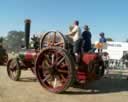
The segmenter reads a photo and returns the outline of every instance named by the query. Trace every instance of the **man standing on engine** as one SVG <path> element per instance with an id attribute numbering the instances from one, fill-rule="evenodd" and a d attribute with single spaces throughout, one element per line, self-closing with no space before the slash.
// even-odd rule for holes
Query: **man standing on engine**
<path id="1" fill-rule="evenodd" d="M 75 22 L 74 20 L 73 29 L 68 33 L 69 37 L 70 35 L 73 40 L 73 51 L 76 58 L 76 62 L 79 57 L 79 53 L 81 52 L 81 49 L 79 47 L 81 43 L 80 44 L 81 40 L 80 38 L 81 32 L 81 30 L 79 26 L 79 21 L 76 20 Z"/>
<path id="2" fill-rule="evenodd" d="M 92 36 L 90 30 L 89 32 L 89 28 L 88 25 L 85 25 L 84 28 L 84 30 L 82 34 L 83 44 L 83 48 L 84 52 L 86 52 L 90 51 L 92 47 L 91 42 L 91 38 Z"/>

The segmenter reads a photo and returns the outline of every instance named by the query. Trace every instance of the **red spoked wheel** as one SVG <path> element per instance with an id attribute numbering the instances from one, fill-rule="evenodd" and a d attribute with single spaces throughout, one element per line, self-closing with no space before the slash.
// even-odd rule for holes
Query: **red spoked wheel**
<path id="1" fill-rule="evenodd" d="M 21 70 L 19 65 L 17 59 L 13 58 L 15 59 L 10 59 L 7 64 L 7 73 L 10 79 L 15 80 L 13 81 L 18 81 L 20 77 L 21 73 Z"/>
<path id="2" fill-rule="evenodd" d="M 52 46 L 56 47 L 55 46 L 63 48 L 67 48 L 66 47 L 65 39 L 62 33 L 61 32 L 51 31 L 46 33 L 45 33 L 41 40 L 40 48 L 43 49 L 41 48 L 50 47 L 54 47 Z"/>
<path id="3" fill-rule="evenodd" d="M 104 67 L 105 69 L 104 64 L 102 60 L 97 60 L 99 59 L 92 61 L 91 61 L 88 66 L 88 72 L 91 74 L 89 75 L 91 79 L 100 79 L 104 74 Z"/>
<path id="4" fill-rule="evenodd" d="M 104 75 L 105 67 L 104 63 L 101 59 L 101 62 L 100 60 L 96 66 L 95 65 L 96 71 L 97 78 L 100 78 Z"/>
<path id="5" fill-rule="evenodd" d="M 54 93 L 60 93 L 64 91 L 72 84 L 74 72 L 73 68 L 73 64 L 71 60 L 70 61 L 70 56 L 61 48 L 46 48 L 42 50 L 39 55 L 36 61 L 36 72 L 37 78 L 42 86 L 47 90 Z"/>

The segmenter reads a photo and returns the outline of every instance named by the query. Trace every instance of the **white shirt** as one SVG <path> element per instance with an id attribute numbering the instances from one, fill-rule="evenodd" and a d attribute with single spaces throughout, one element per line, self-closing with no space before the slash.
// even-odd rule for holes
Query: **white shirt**
<path id="1" fill-rule="evenodd" d="M 80 38 L 81 30 L 79 26 L 75 25 L 72 31 L 68 33 L 70 34 L 68 35 L 71 35 L 73 39 L 74 42 L 78 40 Z"/>

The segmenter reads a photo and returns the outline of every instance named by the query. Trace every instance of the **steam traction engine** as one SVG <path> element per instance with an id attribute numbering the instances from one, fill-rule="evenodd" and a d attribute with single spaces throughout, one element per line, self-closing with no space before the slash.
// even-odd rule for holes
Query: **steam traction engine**
<path id="1" fill-rule="evenodd" d="M 61 41 L 63 36 L 60 35 L 63 35 L 58 32 L 51 31 L 46 33 L 41 37 L 43 38 L 38 38 L 36 37 L 32 38 L 32 39 L 34 43 L 34 48 L 30 48 L 29 45 L 30 45 L 29 42 L 31 21 L 28 19 L 26 20 L 25 21 L 25 48 L 23 48 L 23 51 L 19 52 L 18 56 L 14 58 L 12 58 L 8 61 L 7 66 L 7 73 L 10 79 L 15 80 L 13 81 L 18 81 L 20 78 L 21 72 L 22 70 L 26 70 L 30 69 L 35 75 L 35 65 L 36 59 L 38 55 L 42 49 L 43 48 L 45 48 L 49 46 L 53 46 L 52 44 L 52 38 L 53 34 L 55 34 L 56 32 L 57 38 L 58 36 L 56 44 L 54 46 L 59 46 L 64 48 L 65 46 L 64 47 L 64 42 Z"/>
<path id="2" fill-rule="evenodd" d="M 59 32 L 51 31 L 44 34 L 40 41 L 40 46 L 39 50 L 33 49 L 32 50 L 28 49 L 24 52 L 26 53 L 19 54 L 19 55 L 17 58 L 9 60 L 7 67 L 7 71 L 10 78 L 14 80 L 18 80 L 20 75 L 21 69 L 26 69 L 31 68 L 32 70 L 35 74 L 41 85 L 42 86 L 47 90 L 54 93 L 60 93 L 66 90 L 66 89 L 74 84 L 74 82 L 76 82 L 80 83 L 85 82 L 84 84 L 85 84 L 91 81 L 99 79 L 103 76 L 104 72 L 104 64 L 101 56 L 97 53 L 91 52 L 82 54 L 80 60 L 80 64 L 78 69 L 75 69 L 75 60 L 73 52 L 69 42 L 63 34 Z M 26 44 L 26 48 L 28 48 L 28 43 L 30 28 L 30 20 L 27 20 L 25 23 Z"/>

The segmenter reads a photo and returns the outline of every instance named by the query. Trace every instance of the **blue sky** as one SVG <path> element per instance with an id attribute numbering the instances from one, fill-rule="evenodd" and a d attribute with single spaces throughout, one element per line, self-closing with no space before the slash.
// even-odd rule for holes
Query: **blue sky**
<path id="1" fill-rule="evenodd" d="M 0 36 L 6 36 L 8 31 L 13 30 L 24 30 L 24 20 L 29 17 L 32 21 L 31 33 L 40 32 L 45 32 L 51 30 L 58 30 L 64 33 L 68 32 L 68 28 L 70 24 L 71 25 L 74 20 L 79 20 L 81 29 L 85 24 L 89 25 L 90 29 L 92 33 L 92 40 L 94 41 L 99 39 L 99 33 L 101 32 L 105 32 L 106 36 L 106 37 L 110 37 L 114 39 L 116 41 L 125 41 L 128 37 L 128 0 L 0 0 Z"/>

